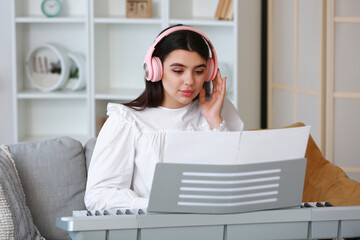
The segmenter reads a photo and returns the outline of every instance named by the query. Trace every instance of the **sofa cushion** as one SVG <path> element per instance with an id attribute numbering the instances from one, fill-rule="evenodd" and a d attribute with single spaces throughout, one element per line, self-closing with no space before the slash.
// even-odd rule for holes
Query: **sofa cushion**
<path id="1" fill-rule="evenodd" d="M 327 201 L 336 206 L 349 206 L 360 205 L 360 183 L 350 179 L 342 169 L 325 159 L 313 138 L 310 135 L 305 156 L 307 159 L 307 163 L 304 186 L 303 197 L 303 202 Z M 298 122 L 286 127 L 295 127 L 304 126 L 304 123 Z"/>
<path id="2" fill-rule="evenodd" d="M 91 159 L 94 149 L 97 138 L 92 138 L 90 139 L 86 142 L 84 147 L 86 162 L 86 168 L 88 171 L 88 169 Z"/>
<path id="3" fill-rule="evenodd" d="M 14 159 L 23 187 L 26 196 L 26 200 L 33 217 L 34 221 L 40 232 L 46 239 L 71 239 L 66 231 L 56 227 L 56 217 L 71 216 L 73 210 L 85 209 L 84 200 L 83 201 L 86 182 L 86 172 L 85 159 L 82 144 L 74 139 L 67 137 L 34 142 L 10 145 L 10 149 L 14 157 Z"/>
<path id="4" fill-rule="evenodd" d="M 34 224 L 31 214 L 25 200 L 25 196 L 22 187 L 17 170 L 9 149 L 7 146 L 1 145 L 0 148 L 0 238 L 3 239 L 43 239 L 42 238 L 38 230 Z"/>

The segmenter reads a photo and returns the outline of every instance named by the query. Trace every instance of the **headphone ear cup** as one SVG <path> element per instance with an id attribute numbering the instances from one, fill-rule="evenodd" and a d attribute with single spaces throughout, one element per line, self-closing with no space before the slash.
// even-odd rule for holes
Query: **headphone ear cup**
<path id="1" fill-rule="evenodd" d="M 213 80 L 215 73 L 214 75 L 215 66 L 214 62 L 212 58 L 209 58 L 207 62 L 206 78 L 205 81 L 207 82 Z"/>
<path id="2" fill-rule="evenodd" d="M 143 66 L 144 71 L 144 75 L 147 80 L 150 80 L 152 77 L 153 72 L 152 74 L 152 68 L 150 64 L 148 63 L 150 62 L 145 62 Z"/>
<path id="3" fill-rule="evenodd" d="M 152 78 L 148 80 L 154 82 L 158 81 L 162 79 L 163 72 L 162 65 L 160 58 L 156 57 L 152 57 L 151 65 L 152 69 Z"/>

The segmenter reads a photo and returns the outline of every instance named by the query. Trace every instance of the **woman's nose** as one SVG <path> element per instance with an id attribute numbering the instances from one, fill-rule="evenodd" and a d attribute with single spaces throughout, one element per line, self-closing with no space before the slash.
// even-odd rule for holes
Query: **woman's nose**
<path id="1" fill-rule="evenodd" d="M 188 73 L 183 77 L 185 77 L 184 81 L 186 85 L 190 85 L 194 83 L 194 77 L 192 73 Z"/>

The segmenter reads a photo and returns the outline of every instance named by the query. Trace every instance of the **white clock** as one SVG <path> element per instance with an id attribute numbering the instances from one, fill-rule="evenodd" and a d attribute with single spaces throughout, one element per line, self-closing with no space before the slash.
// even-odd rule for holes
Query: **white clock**
<path id="1" fill-rule="evenodd" d="M 42 4 L 41 5 L 41 9 L 44 14 L 48 17 L 54 17 L 58 15 L 61 11 L 62 7 L 61 2 L 58 0 L 43 0 Z"/>

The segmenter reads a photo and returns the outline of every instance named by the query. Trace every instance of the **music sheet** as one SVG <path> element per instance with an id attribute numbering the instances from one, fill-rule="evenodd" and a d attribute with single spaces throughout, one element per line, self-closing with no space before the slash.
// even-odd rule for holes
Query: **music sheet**
<path id="1" fill-rule="evenodd" d="M 162 161 L 170 163 L 207 164 L 236 164 L 275 161 L 303 158 L 305 154 L 310 131 L 310 126 L 289 128 L 277 129 L 272 129 L 252 131 L 232 132 L 200 132 L 178 131 L 171 131 L 166 134 Z"/>

